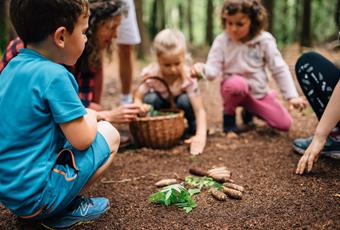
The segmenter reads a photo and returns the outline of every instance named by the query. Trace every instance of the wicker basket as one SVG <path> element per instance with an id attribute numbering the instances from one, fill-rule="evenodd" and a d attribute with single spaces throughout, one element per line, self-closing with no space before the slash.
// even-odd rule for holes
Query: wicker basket
<path id="1" fill-rule="evenodd" d="M 175 108 L 174 104 L 173 97 L 169 88 L 165 81 L 161 78 L 157 77 L 149 77 L 143 80 L 141 84 L 150 78 L 158 80 L 163 83 L 166 87 L 170 95 L 169 99 L 172 109 L 164 109 L 160 110 L 161 112 L 170 113 L 170 114 L 161 115 L 157 116 L 139 117 L 135 120 L 130 123 L 130 131 L 135 141 L 138 145 L 153 148 L 160 148 L 160 149 L 172 147 L 178 143 L 185 129 L 184 111 Z"/>
<path id="2" fill-rule="evenodd" d="M 153 148 L 168 148 L 173 146 L 177 144 L 184 131 L 185 127 L 184 116 L 184 112 L 180 110 L 168 109 L 170 110 L 161 110 L 164 112 L 172 112 L 173 114 L 157 116 L 153 117 L 139 117 L 134 121 L 130 123 L 130 130 L 133 137 L 137 144 L 143 146 Z"/>

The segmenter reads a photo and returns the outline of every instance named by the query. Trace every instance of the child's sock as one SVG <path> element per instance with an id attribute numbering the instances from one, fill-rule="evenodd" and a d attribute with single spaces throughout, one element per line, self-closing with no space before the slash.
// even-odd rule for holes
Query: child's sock
<path id="1" fill-rule="evenodd" d="M 243 107 L 241 114 L 242 119 L 244 124 L 247 125 L 251 125 L 253 122 L 253 114 L 248 111 L 244 108 Z"/>
<path id="2" fill-rule="evenodd" d="M 224 113 L 223 116 L 223 131 L 227 133 L 228 132 L 237 132 L 239 130 L 236 124 L 236 116 L 234 115 L 229 115 Z"/>
<path id="3" fill-rule="evenodd" d="M 122 94 L 121 98 L 120 99 L 120 103 L 123 105 L 127 104 L 131 104 L 133 101 L 133 99 L 131 94 Z"/>

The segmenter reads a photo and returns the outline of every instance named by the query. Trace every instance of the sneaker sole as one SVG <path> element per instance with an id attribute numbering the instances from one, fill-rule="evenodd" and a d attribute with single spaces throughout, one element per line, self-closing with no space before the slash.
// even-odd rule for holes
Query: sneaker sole
<path id="1" fill-rule="evenodd" d="M 42 223 L 40 223 L 42 227 L 43 227 L 49 230 L 64 229 L 73 229 L 74 227 L 82 225 L 95 223 L 95 221 L 82 221 L 84 222 L 79 222 L 75 224 L 68 227 L 62 228 L 53 228 L 46 225 Z"/>
<path id="2" fill-rule="evenodd" d="M 328 152 L 321 151 L 321 156 L 323 156 L 334 159 L 339 160 L 340 160 L 340 152 L 338 151 L 326 151 Z M 294 148 L 295 152 L 301 155 L 303 155 L 305 151 L 304 149 L 298 147 L 293 145 L 293 150 Z"/>
<path id="3" fill-rule="evenodd" d="M 92 223 L 94 223 L 96 219 L 97 219 L 102 215 L 106 213 L 110 208 L 110 204 L 102 213 L 94 215 L 88 216 L 85 220 L 77 222 L 77 223 L 67 226 L 63 227 L 51 227 L 46 224 L 42 223 L 40 223 L 40 224 L 47 229 L 51 230 L 60 229 L 68 229 L 81 225 Z"/>

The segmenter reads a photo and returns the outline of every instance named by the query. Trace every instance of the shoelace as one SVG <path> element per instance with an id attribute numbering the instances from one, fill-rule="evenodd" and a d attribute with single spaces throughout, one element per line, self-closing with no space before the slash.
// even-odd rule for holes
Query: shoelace
<path id="1" fill-rule="evenodd" d="M 93 206 L 94 204 L 91 198 L 90 198 L 83 196 L 79 196 L 79 198 L 80 202 L 78 203 L 86 203 L 84 204 L 89 205 Z"/>
<path id="2" fill-rule="evenodd" d="M 94 204 L 93 201 L 89 198 L 83 196 L 79 196 L 76 198 L 77 200 L 78 205 L 77 206 L 72 213 L 73 215 L 77 215 L 84 216 L 88 213 L 89 209 L 90 208 L 95 205 Z"/>

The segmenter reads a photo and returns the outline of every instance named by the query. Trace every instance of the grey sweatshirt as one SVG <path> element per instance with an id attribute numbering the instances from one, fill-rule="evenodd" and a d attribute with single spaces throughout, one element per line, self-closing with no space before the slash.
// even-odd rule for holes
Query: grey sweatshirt
<path id="1" fill-rule="evenodd" d="M 285 99 L 293 98 L 298 96 L 298 94 L 288 66 L 283 59 L 277 47 L 275 39 L 269 32 L 262 32 L 257 36 L 251 40 L 245 43 L 237 42 L 231 40 L 226 32 L 224 32 L 216 37 L 210 50 L 204 70 L 206 77 L 210 80 L 220 77 L 226 79 L 232 75 L 237 74 L 245 77 L 250 87 L 252 95 L 256 98 L 261 98 L 267 94 L 270 90 L 268 83 L 267 69 L 272 72 L 272 76 L 278 85 Z"/>

